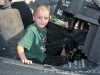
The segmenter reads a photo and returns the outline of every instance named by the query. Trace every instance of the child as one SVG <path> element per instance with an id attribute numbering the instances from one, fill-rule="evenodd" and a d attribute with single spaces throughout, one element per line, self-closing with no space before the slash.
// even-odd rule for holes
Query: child
<path id="1" fill-rule="evenodd" d="M 21 59 L 22 63 L 26 64 L 39 63 L 53 65 L 59 65 L 66 64 L 68 61 L 69 60 L 65 57 L 67 56 L 60 56 L 65 54 L 62 52 L 66 52 L 62 49 L 64 48 L 60 48 L 61 50 L 61 55 L 59 56 L 47 56 L 45 52 L 46 50 L 45 46 L 46 42 L 46 36 L 47 30 L 45 26 L 48 24 L 50 15 L 50 7 L 49 7 L 45 5 L 39 5 L 39 7 L 38 5 L 34 11 L 33 18 L 33 20 L 36 22 L 28 26 L 28 29 L 27 27 L 25 35 L 19 43 L 17 47 L 17 51 L 20 59 Z"/>

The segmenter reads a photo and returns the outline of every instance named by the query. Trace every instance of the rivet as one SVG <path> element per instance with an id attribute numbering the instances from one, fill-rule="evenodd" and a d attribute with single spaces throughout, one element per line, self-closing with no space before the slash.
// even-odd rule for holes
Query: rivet
<path id="1" fill-rule="evenodd" d="M 13 20 L 10 20 L 11 23 Z"/>

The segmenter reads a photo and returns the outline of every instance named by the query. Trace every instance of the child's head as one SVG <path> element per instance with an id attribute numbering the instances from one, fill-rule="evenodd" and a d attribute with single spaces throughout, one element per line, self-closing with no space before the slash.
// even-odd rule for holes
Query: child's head
<path id="1" fill-rule="evenodd" d="M 33 18 L 33 19 L 38 27 L 38 28 L 42 29 L 46 26 L 49 21 L 50 13 L 50 7 L 45 5 L 40 5 L 36 7 L 34 11 Z"/>

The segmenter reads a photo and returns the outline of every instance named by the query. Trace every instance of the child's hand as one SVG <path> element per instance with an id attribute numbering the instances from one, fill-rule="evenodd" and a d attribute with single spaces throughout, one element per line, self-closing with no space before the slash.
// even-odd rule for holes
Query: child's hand
<path id="1" fill-rule="evenodd" d="M 31 60 L 23 59 L 22 62 L 24 64 L 32 64 L 32 61 Z"/>

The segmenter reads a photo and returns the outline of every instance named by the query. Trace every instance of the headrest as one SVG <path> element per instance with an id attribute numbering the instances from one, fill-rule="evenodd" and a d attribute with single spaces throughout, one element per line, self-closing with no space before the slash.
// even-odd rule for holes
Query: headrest
<path id="1" fill-rule="evenodd" d="M 5 5 L 4 0 L 0 0 L 0 5 L 4 5 L 4 3 Z"/>

